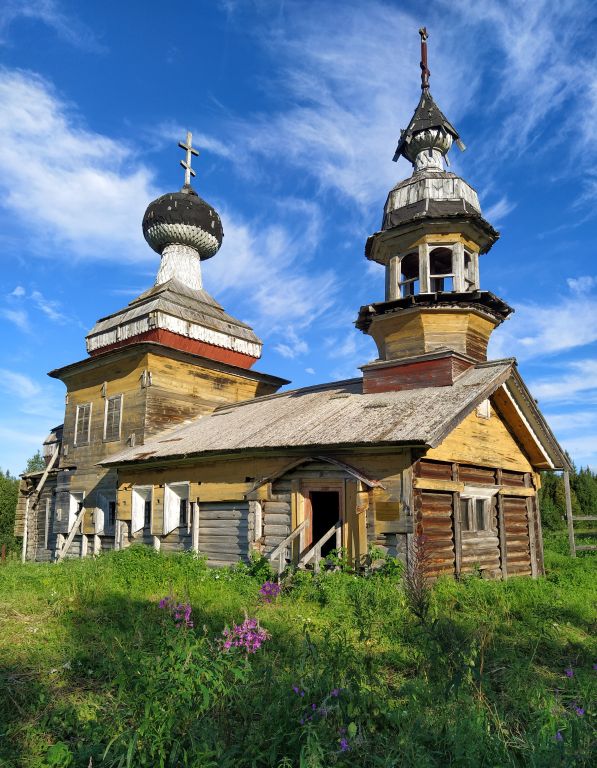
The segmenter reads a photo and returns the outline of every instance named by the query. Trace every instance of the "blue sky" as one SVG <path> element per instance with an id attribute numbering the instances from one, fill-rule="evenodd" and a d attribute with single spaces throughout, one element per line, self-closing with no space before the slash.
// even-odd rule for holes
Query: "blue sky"
<path id="1" fill-rule="evenodd" d="M 363 258 L 365 238 L 379 227 L 387 191 L 412 172 L 409 163 L 391 161 L 400 129 L 407 125 L 419 97 L 419 25 L 428 25 L 432 94 L 468 146 L 466 153 L 451 152 L 452 168 L 478 190 L 485 216 L 501 231 L 501 239 L 481 261 L 481 284 L 513 305 L 517 312 L 493 335 L 491 357 L 517 356 L 521 372 L 559 438 L 578 464 L 597 466 L 597 267 L 595 261 L 597 182 L 597 90 L 595 5 L 589 1 L 439 0 L 432 2 L 217 0 L 174 5 L 145 1 L 4 0 L 0 10 L 0 235 L 3 263 L 0 285 L 0 467 L 19 473 L 52 426 L 63 421 L 64 387 L 45 372 L 85 357 L 84 337 L 98 317 L 117 310 L 153 283 L 159 257 L 146 245 L 141 232 L 141 215 L 150 200 L 183 184 L 176 143 L 190 129 L 199 148 L 195 189 L 221 212 L 225 245 L 203 268 L 206 287 L 230 313 L 252 324 L 264 341 L 264 355 L 255 368 L 291 379 L 296 387 L 358 374 L 357 367 L 376 357 L 374 343 L 352 327 L 360 305 L 383 298 L 383 271 Z"/>

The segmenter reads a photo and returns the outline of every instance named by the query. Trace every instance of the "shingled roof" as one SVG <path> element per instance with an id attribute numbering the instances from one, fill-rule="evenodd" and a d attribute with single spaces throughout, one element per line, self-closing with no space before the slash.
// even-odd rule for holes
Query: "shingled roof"
<path id="1" fill-rule="evenodd" d="M 437 105 L 428 89 L 424 89 L 418 104 L 407 128 L 401 131 L 400 138 L 393 159 L 396 162 L 402 154 L 406 157 L 404 153 L 405 147 L 409 142 L 414 133 L 430 128 L 442 128 L 453 137 L 454 141 L 460 142 L 460 138 L 458 133 L 454 127 L 448 120 Z"/>
<path id="2" fill-rule="evenodd" d="M 432 387 L 372 394 L 362 394 L 362 378 L 285 392 L 221 407 L 212 413 L 162 433 L 139 446 L 126 449 L 102 462 L 104 466 L 230 453 L 293 448 L 326 448 L 348 446 L 369 446 L 412 445 L 435 447 L 483 400 L 487 398 L 513 374 L 516 365 L 512 359 L 476 365 L 460 376 L 452 386 Z"/>

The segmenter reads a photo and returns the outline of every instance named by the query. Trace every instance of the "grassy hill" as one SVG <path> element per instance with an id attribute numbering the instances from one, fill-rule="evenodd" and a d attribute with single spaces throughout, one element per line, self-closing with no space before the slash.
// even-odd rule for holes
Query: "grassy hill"
<path id="1" fill-rule="evenodd" d="M 382 572 L 363 577 L 336 571 L 313 575 L 299 573 L 285 583 L 279 597 L 259 594 L 268 574 L 261 564 L 229 571 L 211 570 L 190 555 L 165 556 L 143 548 L 55 565 L 10 563 L 0 570 L 0 766 L 230 766 L 299 767 L 334 766 L 587 766 L 597 764 L 596 716 L 597 684 L 597 557 L 569 558 L 555 537 L 546 553 L 547 577 L 493 583 L 476 577 L 438 582 L 431 590 L 407 588 L 395 563 L 389 562 Z"/>

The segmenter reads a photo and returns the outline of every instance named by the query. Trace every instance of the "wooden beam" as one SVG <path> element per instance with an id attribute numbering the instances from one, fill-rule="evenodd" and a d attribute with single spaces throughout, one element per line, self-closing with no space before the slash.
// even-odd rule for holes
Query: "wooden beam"
<path id="1" fill-rule="evenodd" d="M 78 528 L 80 528 L 85 512 L 85 508 L 83 506 L 78 514 L 78 515 L 68 536 L 62 548 L 59 552 L 57 556 L 56 562 L 60 562 L 68 551 L 73 540 L 77 532 Z"/>
<path id="2" fill-rule="evenodd" d="M 457 481 L 415 477 L 413 481 L 413 487 L 416 488 L 426 490 L 433 490 L 457 492 L 464 492 L 464 483 Z"/>
<path id="3" fill-rule="evenodd" d="M 576 557 L 576 549 L 574 534 L 573 520 L 569 476 L 569 470 L 564 470 L 563 474 L 564 480 L 565 498 L 568 536 L 571 556 Z"/>
<path id="4" fill-rule="evenodd" d="M 502 577 L 505 581 L 508 577 L 507 560 L 507 541 L 505 525 L 504 510 L 504 503 L 503 498 L 498 492 L 497 501 L 498 525 L 499 546 L 500 554 L 500 566 L 502 574 Z M 499 485 L 502 481 L 502 470 L 498 468 L 496 474 L 496 478 Z"/>
<path id="5" fill-rule="evenodd" d="M 454 541 L 455 559 L 455 571 L 456 577 L 460 576 L 462 564 L 462 540 L 460 510 L 460 495 L 459 491 L 454 491 L 452 495 Z M 459 468 L 458 463 L 452 463 L 452 481 L 458 483 L 459 473 Z"/>

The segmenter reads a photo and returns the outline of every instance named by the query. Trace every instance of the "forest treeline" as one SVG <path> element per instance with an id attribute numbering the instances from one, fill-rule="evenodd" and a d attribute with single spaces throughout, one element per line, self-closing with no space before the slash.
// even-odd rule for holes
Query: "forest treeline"
<path id="1" fill-rule="evenodd" d="M 549 471 L 542 473 L 542 485 L 539 496 L 539 500 L 543 525 L 548 530 L 557 530 L 566 526 L 566 508 L 564 482 L 563 475 Z M 573 466 L 570 476 L 571 502 L 573 515 L 597 515 L 597 474 L 588 467 L 578 470 Z"/>

